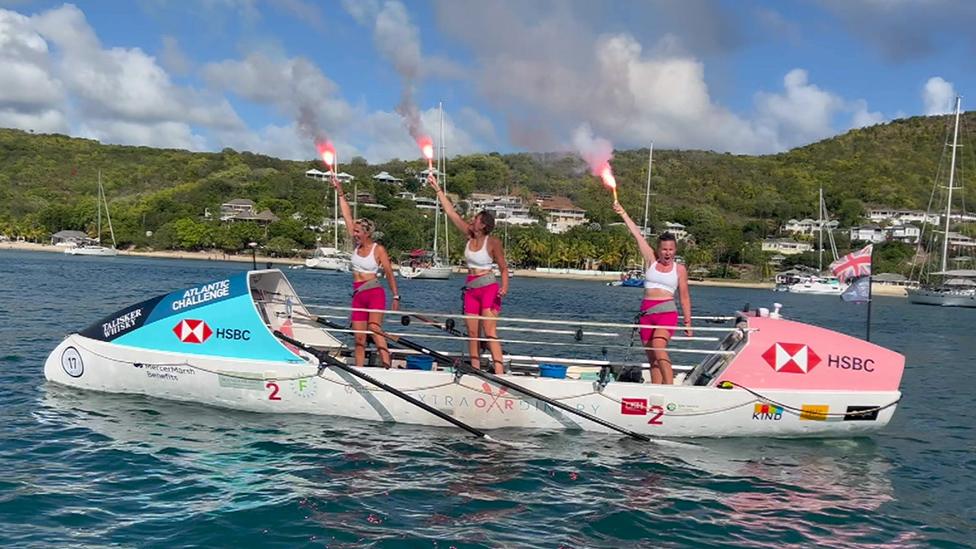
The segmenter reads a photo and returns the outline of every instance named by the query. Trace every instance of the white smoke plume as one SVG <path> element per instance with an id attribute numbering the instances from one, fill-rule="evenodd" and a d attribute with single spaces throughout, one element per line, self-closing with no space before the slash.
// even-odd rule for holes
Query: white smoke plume
<path id="1" fill-rule="evenodd" d="M 607 165 L 613 156 L 613 146 L 610 141 L 601 137 L 595 137 L 588 123 L 584 123 L 575 130 L 573 136 L 573 143 L 579 154 L 588 165 L 592 174 L 599 176 L 603 168 Z"/>

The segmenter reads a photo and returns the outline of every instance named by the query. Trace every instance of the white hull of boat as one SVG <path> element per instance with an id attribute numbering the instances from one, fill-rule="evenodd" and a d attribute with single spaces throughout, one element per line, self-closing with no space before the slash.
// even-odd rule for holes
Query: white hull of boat
<path id="1" fill-rule="evenodd" d="M 967 307 L 976 308 L 976 290 L 965 290 L 952 292 L 928 289 L 923 288 L 921 289 L 908 289 L 908 299 L 910 303 L 917 304 L 951 307 Z"/>
<path id="2" fill-rule="evenodd" d="M 799 282 L 788 287 L 787 291 L 790 293 L 812 295 L 821 295 L 840 296 L 846 290 L 846 286 L 842 285 L 834 285 L 816 282 Z"/>
<path id="3" fill-rule="evenodd" d="M 113 257 L 118 255 L 118 249 L 100 246 L 84 246 L 80 247 L 67 248 L 63 252 L 68 255 L 105 257 Z"/>
<path id="4" fill-rule="evenodd" d="M 433 426 L 450 426 L 447 422 L 390 394 L 336 369 L 325 369 L 319 376 L 316 366 L 151 351 L 99 341 L 74 334 L 66 338 L 45 361 L 45 377 L 53 382 L 83 389 L 113 393 L 126 393 L 263 413 L 310 414 Z M 896 406 L 886 407 L 871 421 L 812 420 L 787 411 L 761 413 L 756 397 L 746 391 L 682 385 L 667 386 L 617 382 L 600 389 L 593 381 L 505 376 L 508 380 L 630 430 L 656 437 L 806 436 L 849 436 L 875 431 L 889 423 Z M 452 372 L 367 368 L 366 373 L 474 427 L 482 429 L 515 428 L 613 432 L 597 424 L 469 375 L 456 380 Z M 898 391 L 829 391 L 765 390 L 766 398 L 798 409 L 812 402 L 840 411 L 850 406 L 884 406 L 899 398 Z"/>
<path id="5" fill-rule="evenodd" d="M 305 264 L 306 268 L 310 269 L 330 271 L 341 272 L 349 272 L 350 268 L 350 261 L 342 258 L 312 258 L 306 260 Z"/>
<path id="6" fill-rule="evenodd" d="M 416 268 L 408 266 L 401 266 L 398 273 L 405 278 L 412 279 L 448 280 L 452 273 L 452 268 L 448 266 L 440 266 L 422 267 Z"/>

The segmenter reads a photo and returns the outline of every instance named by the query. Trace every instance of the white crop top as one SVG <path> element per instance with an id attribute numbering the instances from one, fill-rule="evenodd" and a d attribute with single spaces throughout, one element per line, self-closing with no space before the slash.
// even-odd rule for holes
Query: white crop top
<path id="1" fill-rule="evenodd" d="M 469 248 L 473 240 L 469 240 L 465 248 L 465 256 L 468 268 L 473 269 L 487 270 L 492 268 L 493 262 L 487 248 L 488 238 L 486 235 L 484 243 L 481 249 L 477 251 L 473 251 Z"/>
<path id="2" fill-rule="evenodd" d="M 665 272 L 658 271 L 656 267 L 658 263 L 655 261 L 646 270 L 645 274 L 644 289 L 661 289 L 674 294 L 678 286 L 678 282 L 677 263 L 672 263 L 671 271 Z"/>
<path id="3" fill-rule="evenodd" d="M 377 244 L 374 243 L 368 255 L 364 257 L 359 255 L 359 251 L 358 248 L 352 253 L 351 264 L 353 272 L 375 274 L 379 271 L 379 266 L 375 258 L 375 249 Z"/>

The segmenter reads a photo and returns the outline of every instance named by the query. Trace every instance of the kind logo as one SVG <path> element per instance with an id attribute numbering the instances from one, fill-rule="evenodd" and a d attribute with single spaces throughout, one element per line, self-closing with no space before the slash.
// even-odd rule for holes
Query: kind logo
<path id="1" fill-rule="evenodd" d="M 186 319 L 182 319 L 173 329 L 173 331 L 181 342 L 186 343 L 199 344 L 204 343 L 214 333 L 204 320 Z"/>
<path id="2" fill-rule="evenodd" d="M 821 362 L 821 358 L 807 345 L 794 343 L 775 343 L 760 356 L 777 372 L 806 374 Z"/>

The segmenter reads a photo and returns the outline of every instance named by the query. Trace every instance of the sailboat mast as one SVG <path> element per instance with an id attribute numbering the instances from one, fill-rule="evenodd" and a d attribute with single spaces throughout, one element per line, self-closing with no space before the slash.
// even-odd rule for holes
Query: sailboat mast
<path id="1" fill-rule="evenodd" d="M 954 179 L 956 159 L 956 155 L 958 144 L 958 135 L 961 104 L 961 97 L 956 96 L 955 123 L 952 150 L 946 206 L 945 220 L 943 240 L 943 251 L 941 261 L 941 272 L 947 271 L 947 261 L 949 237 L 950 218 L 951 210 L 952 193 L 954 186 Z"/>
<path id="2" fill-rule="evenodd" d="M 645 194 L 644 216 L 643 221 L 642 234 L 646 239 L 647 233 L 649 206 L 649 202 L 651 179 L 651 175 L 653 159 L 653 149 L 654 145 L 652 140 L 650 145 L 649 154 L 648 170 Z"/>
<path id="3" fill-rule="evenodd" d="M 110 236 L 112 240 L 112 247 L 115 248 L 117 244 L 114 235 L 114 231 L 111 220 L 107 200 L 101 180 L 99 170 L 99 178 L 98 183 L 101 202 L 104 206 L 105 210 L 105 214 L 108 224 L 110 232 Z"/>
<path id="4" fill-rule="evenodd" d="M 822 186 L 819 188 L 818 211 L 818 226 L 819 230 L 818 245 L 818 272 L 823 270 L 823 216 L 824 211 L 823 204 L 823 191 Z"/>
<path id="5" fill-rule="evenodd" d="M 97 214 L 97 227 L 96 240 L 100 245 L 101 231 L 101 188 L 100 169 L 98 172 L 98 192 L 96 200 Z"/>

